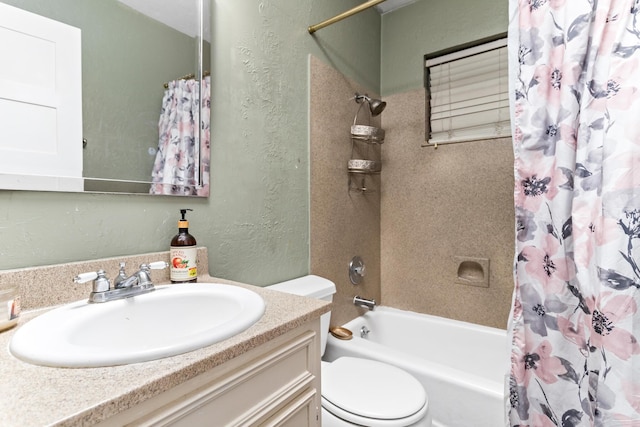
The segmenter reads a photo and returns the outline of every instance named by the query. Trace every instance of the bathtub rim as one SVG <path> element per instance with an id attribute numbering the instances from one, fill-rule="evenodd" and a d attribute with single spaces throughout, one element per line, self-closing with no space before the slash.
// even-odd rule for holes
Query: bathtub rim
<path id="1" fill-rule="evenodd" d="M 327 341 L 327 356 L 331 355 L 330 346 L 334 347 L 349 354 L 349 348 L 357 345 L 362 351 L 355 350 L 356 356 L 380 361 L 398 366 L 397 360 L 403 360 L 413 366 L 427 366 L 438 380 L 450 382 L 457 386 L 466 387 L 495 398 L 504 399 L 505 394 L 504 379 L 508 369 L 508 363 L 505 359 L 504 371 L 494 380 L 479 375 L 472 372 L 463 371 L 444 364 L 419 357 L 415 355 L 397 350 L 392 347 L 367 340 L 354 333 L 351 340 L 341 340 L 329 334 Z M 386 312 L 403 317 L 411 317 L 415 316 L 427 318 L 430 322 L 452 324 L 463 329 L 485 333 L 504 338 L 506 347 L 507 331 L 502 329 L 428 314 L 409 311 L 382 305 L 377 307 L 372 311 L 368 311 L 341 326 L 356 333 L 361 323 L 366 321 L 378 311 Z M 380 352 L 380 347 L 384 347 L 384 352 Z M 464 379 L 459 373 L 464 372 Z M 331 361 L 326 358 L 322 360 Z"/>

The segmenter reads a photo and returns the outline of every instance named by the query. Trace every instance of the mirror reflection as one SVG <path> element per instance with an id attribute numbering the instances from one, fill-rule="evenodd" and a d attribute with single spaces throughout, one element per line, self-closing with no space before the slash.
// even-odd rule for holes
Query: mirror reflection
<path id="1" fill-rule="evenodd" d="M 160 2 L 151 0 L 0 0 L 0 2 L 79 28 L 82 42 L 82 142 L 82 171 L 84 191 L 119 192 L 208 196 L 209 162 L 209 93 L 210 78 L 209 11 L 207 0 L 173 0 Z"/>

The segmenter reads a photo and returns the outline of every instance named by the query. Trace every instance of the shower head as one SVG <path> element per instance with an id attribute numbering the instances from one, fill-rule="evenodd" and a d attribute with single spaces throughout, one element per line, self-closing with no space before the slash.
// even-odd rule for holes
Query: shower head
<path id="1" fill-rule="evenodd" d="M 382 113 L 386 106 L 386 102 L 382 101 L 379 99 L 371 99 L 367 94 L 363 95 L 356 93 L 355 96 L 355 102 L 360 103 L 366 102 L 369 104 L 369 108 L 372 116 L 377 116 Z"/>

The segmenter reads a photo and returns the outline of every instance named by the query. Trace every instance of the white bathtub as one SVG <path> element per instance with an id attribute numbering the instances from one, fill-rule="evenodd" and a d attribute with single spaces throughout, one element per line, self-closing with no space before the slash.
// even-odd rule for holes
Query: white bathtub
<path id="1" fill-rule="evenodd" d="M 405 311 L 380 306 L 343 326 L 353 331 L 353 340 L 341 340 L 329 335 L 324 359 L 330 362 L 341 356 L 352 356 L 373 359 L 395 365 L 409 372 L 422 383 L 429 397 L 429 407 L 434 427 L 498 427 L 504 425 L 504 377 L 507 370 L 506 332 L 502 330 L 444 318 Z M 365 339 L 360 337 L 360 331 L 363 326 L 370 331 Z"/>

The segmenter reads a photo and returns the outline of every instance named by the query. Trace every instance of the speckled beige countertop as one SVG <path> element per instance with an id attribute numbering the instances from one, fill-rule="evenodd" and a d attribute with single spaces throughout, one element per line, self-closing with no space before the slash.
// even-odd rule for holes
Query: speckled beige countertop
<path id="1" fill-rule="evenodd" d="M 0 333 L 0 423 L 2 427 L 16 426 L 74 426 L 95 424 L 167 390 L 297 327 L 329 310 L 329 303 L 211 277 L 207 275 L 199 275 L 198 281 L 231 284 L 251 289 L 265 298 L 266 308 L 263 317 L 249 329 L 231 338 L 207 347 L 180 355 L 148 362 L 105 368 L 74 369 L 41 367 L 20 361 L 9 353 L 8 346 L 12 336 L 21 325 L 50 307 L 43 305 L 46 301 L 54 301 L 50 306 L 85 298 L 86 287 L 65 296 L 64 301 L 59 301 L 56 283 L 69 287 L 69 278 L 81 272 L 92 271 L 94 265 L 84 262 L 20 270 L 0 271 L 0 288 L 19 287 L 23 301 L 23 312 L 17 327 Z M 128 257 L 95 261 L 109 273 L 119 261 Z M 32 282 L 56 271 L 56 278 L 49 277 L 47 291 L 43 291 Z M 144 262 L 162 259 L 169 252 L 141 255 Z M 198 254 L 198 265 L 206 265 L 206 249 Z M 158 284 L 166 283 L 167 273 L 157 273 L 161 277 L 152 279 Z M 45 296 L 50 290 L 53 296 L 48 300 Z M 133 262 L 141 262 L 135 257 L 130 257 Z M 82 290 L 83 296 L 76 297 Z M 112 278 L 114 273 L 107 275 Z"/>

